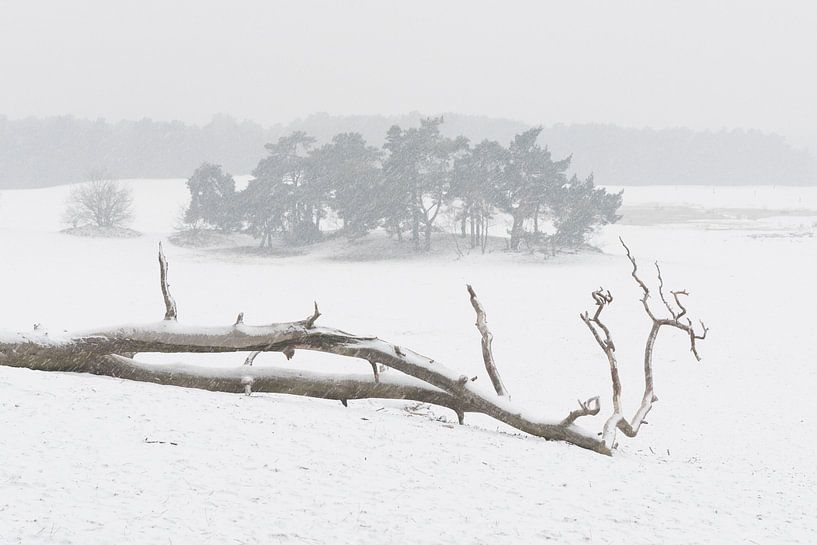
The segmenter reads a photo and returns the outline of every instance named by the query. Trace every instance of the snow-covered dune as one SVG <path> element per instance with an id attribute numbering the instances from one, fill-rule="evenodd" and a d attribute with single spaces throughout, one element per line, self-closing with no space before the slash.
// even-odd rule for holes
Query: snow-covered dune
<path id="1" fill-rule="evenodd" d="M 5 190 L 0 192 L 0 229 L 50 232 L 59 230 L 65 227 L 62 221 L 63 213 L 71 186 L 66 185 L 34 190 Z M 131 227 L 138 231 L 149 233 L 160 233 L 172 231 L 180 212 L 189 203 L 189 193 L 183 179 L 159 179 L 155 180 L 139 179 L 137 180 L 121 180 L 121 184 L 131 189 L 133 198 L 134 220 Z"/>
<path id="2" fill-rule="evenodd" d="M 817 209 L 817 187 L 777 186 L 708 186 L 681 185 L 677 186 L 608 186 L 608 190 L 615 191 L 624 190 L 625 204 L 631 206 L 658 203 L 664 205 L 688 205 L 712 208 L 739 208 L 789 210 L 804 209 Z"/>
<path id="3" fill-rule="evenodd" d="M 602 285 L 617 296 L 608 316 L 621 366 L 626 412 L 634 411 L 642 394 L 641 350 L 649 327 L 616 237 L 625 237 L 651 280 L 652 260 L 660 260 L 668 286 L 689 289 L 688 307 L 693 318 L 703 318 L 712 329 L 696 364 L 683 337 L 663 331 L 655 358 L 658 402 L 637 439 L 620 438 L 620 449 L 613 458 L 516 434 L 488 419 L 470 416 L 464 427 L 445 409 L 405 411 L 400 404 L 374 401 L 338 403 L 270 395 L 241 396 L 203 392 L 89 376 L 52 374 L 0 367 L 0 544 L 419 543 L 772 544 L 817 544 L 817 465 L 813 461 L 817 353 L 810 319 L 817 238 L 757 236 L 757 230 L 710 230 L 697 225 L 670 229 L 632 225 L 610 226 L 595 238 L 605 254 L 565 256 L 542 262 L 506 260 L 501 256 L 359 263 L 320 260 L 307 256 L 280 258 L 166 247 L 180 320 L 190 324 L 230 324 L 240 310 L 249 324 L 304 318 L 315 299 L 321 304 L 321 323 L 394 341 L 485 381 L 478 334 L 464 285 L 470 281 L 480 293 L 495 337 L 494 353 L 514 401 L 536 413 L 565 416 L 579 398 L 602 395 L 602 414 L 581 424 L 599 430 L 610 409 L 608 364 L 577 315 L 592 306 L 590 291 Z M 138 239 L 83 239 L 57 233 L 67 188 L 0 193 L 1 329 L 28 330 L 36 323 L 55 331 L 126 322 L 156 321 L 164 315 L 155 254 L 157 241 L 166 239 L 187 196 L 183 180 L 133 181 L 136 229 L 146 234 Z M 263 355 L 255 364 L 367 374 L 369 364 L 300 351 L 290 363 L 278 354 Z M 665 188 L 628 188 L 624 195 L 633 202 L 689 203 L 693 198 L 716 207 L 703 190 L 692 195 Z M 780 188 L 748 188 L 728 199 L 748 207 L 756 190 L 775 208 L 804 208 L 793 191 L 775 198 Z M 244 355 L 177 357 L 211 365 L 240 365 Z M 803 189 L 802 200 L 812 207 L 813 191 Z"/>

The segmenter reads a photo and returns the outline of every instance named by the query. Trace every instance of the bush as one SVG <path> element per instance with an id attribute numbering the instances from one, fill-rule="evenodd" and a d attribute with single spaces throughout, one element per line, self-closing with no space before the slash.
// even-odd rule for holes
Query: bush
<path id="1" fill-rule="evenodd" d="M 98 179 L 90 182 L 72 187 L 68 197 L 66 210 L 64 216 L 64 222 L 76 227 L 91 225 L 102 228 L 120 227 L 132 221 L 132 195 L 130 189 L 113 180 L 107 179 Z"/>

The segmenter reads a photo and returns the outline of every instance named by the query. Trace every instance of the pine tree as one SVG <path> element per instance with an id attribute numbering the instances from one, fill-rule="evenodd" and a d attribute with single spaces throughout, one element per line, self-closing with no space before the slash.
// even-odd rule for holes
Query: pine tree
<path id="1" fill-rule="evenodd" d="M 461 227 L 461 236 L 466 238 L 466 232 L 470 225 L 470 248 L 480 247 L 484 253 L 487 243 L 488 220 L 495 214 L 495 203 L 498 202 L 508 160 L 508 151 L 497 142 L 485 140 L 466 153 L 455 162 L 454 173 L 454 180 L 451 190 L 452 196 L 459 200 L 460 208 L 458 217 Z"/>
<path id="2" fill-rule="evenodd" d="M 305 244 L 320 239 L 320 220 L 325 212 L 322 206 L 323 193 L 320 189 L 308 153 L 316 140 L 300 130 L 288 136 L 282 137 L 276 142 L 265 145 L 269 155 L 260 161 L 253 174 L 256 178 L 249 183 L 242 200 L 246 209 L 250 231 L 262 238 L 261 246 L 271 245 L 273 232 L 280 230 L 289 244 Z"/>
<path id="3" fill-rule="evenodd" d="M 508 162 L 504 172 L 501 195 L 498 199 L 497 205 L 512 217 L 512 227 L 510 233 L 510 249 L 516 251 L 526 234 L 525 225 L 526 220 L 532 220 L 534 234 L 539 236 L 539 219 L 548 208 L 548 195 L 557 188 L 562 186 L 566 180 L 566 171 L 570 165 L 571 157 L 558 161 L 553 161 L 549 149 L 540 147 L 537 140 L 542 128 L 537 127 L 516 135 L 509 147 Z"/>
<path id="4" fill-rule="evenodd" d="M 463 137 L 452 139 L 443 137 L 440 131 L 443 117 L 422 119 L 420 127 L 403 130 L 397 126 L 390 128 L 384 148 L 391 152 L 384 165 L 387 193 L 393 199 L 386 213 L 387 222 L 397 231 L 399 238 L 407 219 L 409 224 L 412 241 L 416 249 L 420 249 L 421 235 L 423 239 L 422 248 L 427 252 L 431 247 L 431 236 L 435 222 L 443 206 L 450 197 L 450 189 L 454 174 L 454 163 L 458 155 L 467 149 L 468 141 Z"/>
<path id="5" fill-rule="evenodd" d="M 343 222 L 343 231 L 350 238 L 362 236 L 378 225 L 383 214 L 383 189 L 381 164 L 383 154 L 379 149 L 367 145 L 360 133 L 342 133 L 334 136 L 331 142 L 314 151 L 311 156 L 314 171 L 328 204 Z"/>
<path id="6" fill-rule="evenodd" d="M 578 246 L 585 242 L 586 237 L 595 227 L 616 222 L 622 217 L 615 213 L 622 204 L 623 192 L 609 194 L 604 188 L 595 188 L 593 174 L 581 181 L 575 174 L 570 180 L 554 194 L 551 205 L 554 213 L 554 225 L 556 229 L 554 236 L 554 241 L 557 245 L 568 246 Z"/>
<path id="7" fill-rule="evenodd" d="M 188 180 L 187 185 L 191 195 L 191 202 L 184 215 L 184 222 L 191 224 L 201 221 L 210 226 L 225 231 L 232 231 L 238 228 L 240 224 L 236 201 L 235 182 L 232 176 L 223 172 L 221 166 L 205 162 L 197 168 Z"/>

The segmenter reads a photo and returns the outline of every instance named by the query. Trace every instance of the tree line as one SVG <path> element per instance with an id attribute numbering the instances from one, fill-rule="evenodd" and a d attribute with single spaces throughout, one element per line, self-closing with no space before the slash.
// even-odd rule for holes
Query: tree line
<path id="1" fill-rule="evenodd" d="M 487 139 L 473 146 L 464 136 L 450 138 L 441 134 L 442 116 L 422 119 L 418 127 L 405 128 L 395 125 L 388 130 L 382 149 L 369 145 L 359 133 L 338 133 L 327 143 L 318 147 L 314 138 L 299 130 L 266 145 L 267 156 L 260 160 L 247 187 L 238 192 L 234 178 L 217 165 L 204 162 L 186 182 L 192 198 L 183 218 L 188 227 L 219 229 L 226 232 L 245 231 L 259 239 L 262 247 L 271 247 L 276 239 L 296 246 L 320 241 L 329 231 L 355 239 L 379 227 L 401 241 L 410 242 L 416 250 L 430 251 L 434 233 L 443 214 L 457 222 L 460 236 L 468 238 L 472 248 L 486 248 L 491 220 L 501 213 L 510 217 L 508 249 L 519 250 L 522 245 L 579 246 L 595 227 L 616 221 L 623 196 L 595 186 L 592 175 L 582 179 L 567 174 L 572 157 L 555 160 L 548 149 L 536 143 L 542 128 L 533 128 L 517 134 L 507 147 Z"/>
<path id="2" fill-rule="evenodd" d="M 0 189 L 26 188 L 75 183 L 86 180 L 89 171 L 107 171 L 114 179 L 187 177 L 203 160 L 212 161 L 237 174 L 247 174 L 254 168 L 264 144 L 297 131 L 304 131 L 324 145 L 337 133 L 359 132 L 368 143 L 381 148 L 390 126 L 415 127 L 424 116 L 416 112 L 400 116 L 315 114 L 284 124 L 268 126 L 219 114 L 202 126 L 173 121 L 149 120 L 124 121 L 88 120 L 66 117 L 10 119 L 0 115 Z M 596 124 L 549 125 L 540 132 L 539 141 L 547 143 L 556 158 L 574 153 L 571 169 L 582 177 L 592 171 L 607 185 L 811 185 L 817 181 L 817 161 L 811 153 L 797 149 L 777 135 L 744 130 L 696 131 L 689 129 L 638 129 Z M 514 136 L 530 128 L 526 123 L 504 119 L 446 113 L 442 133 L 450 138 L 462 134 L 475 143 L 487 138 L 508 146 Z"/>

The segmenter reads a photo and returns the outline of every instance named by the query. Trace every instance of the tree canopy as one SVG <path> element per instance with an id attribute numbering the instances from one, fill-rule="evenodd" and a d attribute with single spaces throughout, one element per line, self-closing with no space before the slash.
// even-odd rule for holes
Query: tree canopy
<path id="1" fill-rule="evenodd" d="M 511 218 L 507 248 L 513 251 L 529 248 L 582 245 L 595 227 L 619 220 L 616 212 L 621 204 L 621 193 L 610 193 L 596 186 L 592 175 L 580 180 L 575 174 L 567 177 L 573 156 L 554 159 L 548 147 L 540 146 L 541 127 L 519 132 L 507 147 L 489 139 L 472 146 L 467 138 L 442 135 L 443 117 L 421 119 L 419 126 L 406 128 L 395 125 L 388 130 L 382 150 L 368 144 L 360 133 L 338 133 L 327 144 L 316 146 L 316 140 L 302 131 L 294 132 L 266 145 L 267 156 L 260 160 L 246 189 L 236 192 L 234 179 L 215 164 L 203 163 L 188 180 L 192 200 L 184 218 L 189 222 L 201 220 L 211 227 L 227 231 L 241 229 L 259 238 L 261 246 L 272 246 L 275 237 L 295 246 L 319 241 L 329 232 L 342 234 L 351 239 L 381 227 L 400 241 L 407 241 L 418 251 L 429 251 L 441 216 L 460 222 L 460 237 L 469 238 L 471 247 L 486 250 L 490 220 L 501 214 Z"/>

